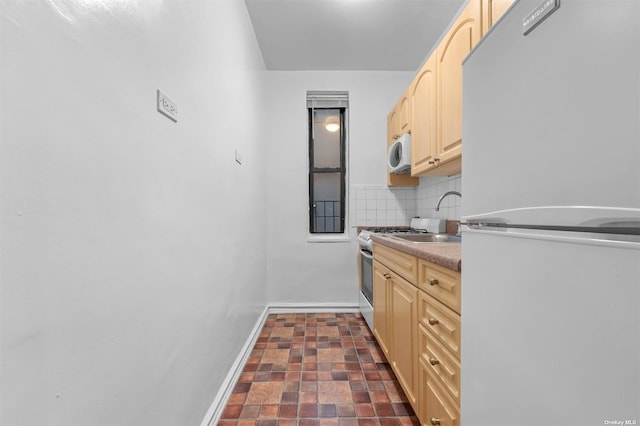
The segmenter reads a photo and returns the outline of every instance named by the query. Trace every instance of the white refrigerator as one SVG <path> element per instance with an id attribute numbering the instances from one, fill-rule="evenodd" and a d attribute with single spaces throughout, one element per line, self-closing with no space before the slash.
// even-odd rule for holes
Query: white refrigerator
<path id="1" fill-rule="evenodd" d="M 462 174 L 463 213 L 462 266 L 461 424 L 465 426 L 587 426 L 640 424 L 640 0 L 561 0 L 559 7 L 524 36 L 522 24 L 554 7 L 554 1 L 518 0 L 467 59 L 463 67 L 463 129 L 464 151 Z"/>

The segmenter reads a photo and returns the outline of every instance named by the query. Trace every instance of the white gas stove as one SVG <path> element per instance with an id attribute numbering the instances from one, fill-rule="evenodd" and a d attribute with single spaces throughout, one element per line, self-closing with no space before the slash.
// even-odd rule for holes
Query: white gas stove
<path id="1" fill-rule="evenodd" d="M 387 234 L 410 233 L 444 233 L 446 230 L 446 219 L 420 218 L 413 218 L 410 223 L 410 227 L 373 227 L 360 231 L 357 238 L 360 248 L 361 282 L 360 289 L 360 310 L 370 329 L 373 330 L 373 244 L 372 234 L 378 233 Z"/>

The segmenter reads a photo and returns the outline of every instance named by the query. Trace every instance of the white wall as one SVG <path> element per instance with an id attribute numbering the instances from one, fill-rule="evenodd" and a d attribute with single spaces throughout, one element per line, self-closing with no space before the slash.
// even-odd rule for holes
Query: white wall
<path id="1" fill-rule="evenodd" d="M 2 0 L 1 9 L 1 263 L 1 425 L 196 425 L 201 421 L 236 356 L 266 304 L 265 216 L 266 192 L 261 97 L 263 62 L 242 0 L 195 1 L 151 0 L 138 2 L 73 0 L 23 1 Z M 156 88 L 162 89 L 177 102 L 180 119 L 175 124 L 155 111 Z M 242 167 L 234 162 L 234 148 L 240 149 L 244 159 Z"/>
<path id="2" fill-rule="evenodd" d="M 350 227 L 351 241 L 344 243 L 307 243 L 308 227 L 308 141 L 306 99 L 306 90 L 349 90 L 349 184 L 386 184 L 386 116 L 410 82 L 414 73 L 408 72 L 269 72 L 267 76 L 267 96 L 269 100 L 269 121 L 263 139 L 267 146 L 268 176 L 268 198 L 265 212 L 268 216 L 268 270 L 269 302 L 273 304 L 300 303 L 336 303 L 357 304 L 357 277 L 355 229 Z M 351 221 L 350 226 L 360 225 Z"/>

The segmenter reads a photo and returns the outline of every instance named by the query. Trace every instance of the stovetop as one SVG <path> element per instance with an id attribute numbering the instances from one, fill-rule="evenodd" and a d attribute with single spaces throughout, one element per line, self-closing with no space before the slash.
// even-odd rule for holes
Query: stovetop
<path id="1" fill-rule="evenodd" d="M 371 234 L 376 233 L 388 234 L 397 233 L 443 233 L 446 229 L 446 219 L 418 218 L 412 218 L 410 227 L 404 226 L 399 226 L 369 227 L 361 231 L 358 235 L 357 239 L 361 247 L 367 250 L 372 251 L 373 243 L 371 239 Z"/>

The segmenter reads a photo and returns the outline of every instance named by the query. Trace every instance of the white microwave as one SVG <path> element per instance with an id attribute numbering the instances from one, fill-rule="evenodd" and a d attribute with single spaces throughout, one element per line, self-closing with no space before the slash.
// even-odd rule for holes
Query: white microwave
<path id="1" fill-rule="evenodd" d="M 399 174 L 406 174 L 411 172 L 411 139 L 410 134 L 403 134 L 388 148 L 388 167 L 390 173 Z"/>

